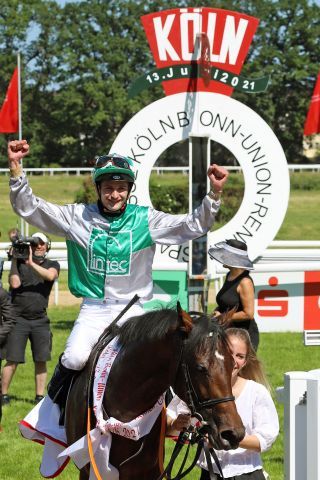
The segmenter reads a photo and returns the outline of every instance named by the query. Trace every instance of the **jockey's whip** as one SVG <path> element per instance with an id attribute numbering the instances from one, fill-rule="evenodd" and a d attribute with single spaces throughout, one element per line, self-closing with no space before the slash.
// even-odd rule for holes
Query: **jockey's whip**
<path id="1" fill-rule="evenodd" d="M 138 301 L 140 297 L 136 294 L 134 296 L 118 315 L 107 328 L 102 334 L 98 340 L 97 345 L 99 345 L 110 333 L 112 329 L 112 328 L 123 316 L 131 307 L 134 304 Z"/>

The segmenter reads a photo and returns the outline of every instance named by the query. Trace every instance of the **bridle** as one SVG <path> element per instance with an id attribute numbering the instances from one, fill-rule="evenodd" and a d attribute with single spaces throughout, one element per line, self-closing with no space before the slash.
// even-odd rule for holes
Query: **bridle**
<path id="1" fill-rule="evenodd" d="M 186 387 L 187 404 L 192 416 L 198 418 L 199 421 L 204 422 L 202 415 L 200 413 L 201 410 L 212 408 L 216 405 L 222 403 L 235 400 L 235 397 L 233 395 L 214 399 L 200 400 L 198 395 L 194 387 L 190 373 L 188 365 L 184 357 L 185 346 L 187 339 L 183 339 L 181 349 L 179 366 L 181 367 Z M 211 331 L 208 336 L 211 337 L 212 335 Z"/>
<path id="2" fill-rule="evenodd" d="M 218 404 L 230 401 L 234 401 L 235 399 L 234 395 L 218 398 L 201 401 L 198 396 L 193 384 L 190 373 L 189 368 L 185 361 L 181 363 L 181 365 L 186 385 L 187 405 L 191 412 L 191 416 L 198 418 L 203 423 L 203 419 L 200 413 L 201 410 L 208 409 L 213 407 Z"/>
<path id="3" fill-rule="evenodd" d="M 215 450 L 209 446 L 206 435 L 213 444 L 213 439 L 209 423 L 204 420 L 200 412 L 203 410 L 212 408 L 216 405 L 222 403 L 236 400 L 233 395 L 224 397 L 206 400 L 200 400 L 193 384 L 188 365 L 184 357 L 185 346 L 187 339 L 184 338 L 181 345 L 180 358 L 178 365 L 176 378 L 181 367 L 186 388 L 187 405 L 191 413 L 191 416 L 197 418 L 201 423 L 200 427 L 190 427 L 185 431 L 181 431 L 170 459 L 168 465 L 158 479 L 159 480 L 165 478 L 168 480 L 179 480 L 185 477 L 195 466 L 203 449 L 206 460 L 210 479 L 215 479 L 212 463 L 211 456 L 213 457 L 221 478 L 224 479 L 222 469 Z M 172 477 L 171 474 L 174 464 L 182 448 L 187 441 L 188 444 L 187 449 L 179 470 L 175 477 Z M 189 453 L 190 445 L 197 444 L 197 449 L 193 460 L 187 469 L 183 471 Z M 212 337 L 212 331 L 208 334 Z"/>

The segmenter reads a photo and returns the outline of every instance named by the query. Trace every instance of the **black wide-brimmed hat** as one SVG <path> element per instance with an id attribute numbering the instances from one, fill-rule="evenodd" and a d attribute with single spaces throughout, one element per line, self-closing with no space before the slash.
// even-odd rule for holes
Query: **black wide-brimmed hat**
<path id="1" fill-rule="evenodd" d="M 247 249 L 247 245 L 243 242 L 233 239 L 228 240 L 217 243 L 214 247 L 209 248 L 208 253 L 211 259 L 214 259 L 223 264 L 230 267 L 238 268 L 242 268 L 248 270 L 253 270 L 254 268 L 253 264 L 250 260 L 248 256 Z"/>

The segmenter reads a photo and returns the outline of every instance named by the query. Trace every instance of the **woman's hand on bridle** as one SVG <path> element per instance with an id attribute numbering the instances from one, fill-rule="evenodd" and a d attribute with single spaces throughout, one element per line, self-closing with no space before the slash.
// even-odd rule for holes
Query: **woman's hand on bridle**
<path id="1" fill-rule="evenodd" d="M 190 426 L 191 420 L 191 415 L 189 414 L 179 414 L 176 419 L 171 419 L 169 422 L 169 429 L 175 431 L 179 431 L 185 430 Z"/>

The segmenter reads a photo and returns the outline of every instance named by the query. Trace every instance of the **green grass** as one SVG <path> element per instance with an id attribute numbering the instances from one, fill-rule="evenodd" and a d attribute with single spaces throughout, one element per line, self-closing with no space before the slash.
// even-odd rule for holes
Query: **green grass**
<path id="1" fill-rule="evenodd" d="M 0 435 L 1 449 L 0 480 L 38 480 L 42 478 L 38 472 L 38 468 L 41 460 L 42 447 L 35 443 L 25 440 L 20 436 L 17 425 L 19 420 L 23 418 L 32 407 L 32 401 L 34 397 L 34 387 L 33 364 L 28 346 L 26 364 L 20 365 L 12 382 L 10 393 L 14 398 L 10 406 L 3 407 L 3 431 Z M 274 388 L 283 384 L 283 374 L 288 371 L 299 370 L 303 369 L 307 371 L 319 367 L 320 361 L 320 349 L 316 347 L 304 347 L 302 340 L 302 334 L 292 333 L 262 333 L 259 348 L 259 356 L 263 360 L 270 382 Z M 55 365 L 64 345 L 78 311 L 78 307 L 51 307 L 48 312 L 52 322 L 53 338 L 53 350 L 52 361 L 48 363 L 48 377 L 52 374 Z M 280 434 L 271 450 L 263 455 L 265 469 L 269 472 L 272 480 L 283 480 L 283 406 L 276 402 L 281 428 Z M 60 476 L 61 480 L 76 480 L 78 476 L 77 470 L 74 465 L 70 464 Z M 199 479 L 199 472 L 197 468 L 187 478 L 193 480 Z M 168 440 L 166 450 L 168 455 L 172 447 L 172 442 Z"/>
<path id="2" fill-rule="evenodd" d="M 288 209 L 283 223 L 276 237 L 277 240 L 320 240 L 320 227 L 318 206 L 320 203 L 320 187 L 318 191 L 293 190 L 290 195 L 290 199 Z"/>
<path id="3" fill-rule="evenodd" d="M 81 188 L 84 177 L 72 175 L 73 176 L 64 175 L 60 175 L 49 176 L 29 175 L 29 181 L 35 195 L 54 203 L 61 204 L 72 203 L 75 199 L 77 191 Z M 5 242 L 9 239 L 7 233 L 9 229 L 18 226 L 20 229 L 20 218 L 13 212 L 9 198 L 9 177 L 4 175 L 0 175 L 0 199 L 1 237 L 0 241 Z M 49 237 L 54 241 L 61 241 L 61 238 L 53 235 Z M 36 231 L 35 227 L 30 227 L 30 235 Z"/>

